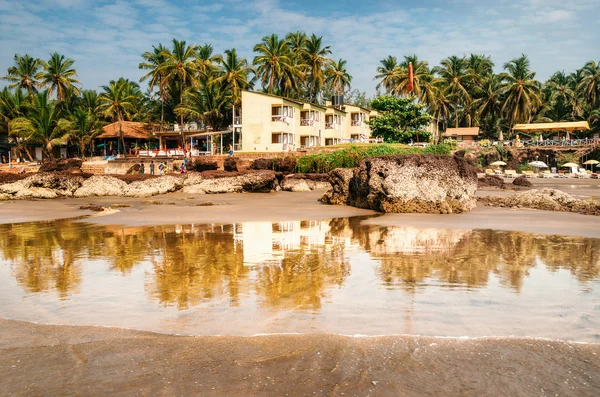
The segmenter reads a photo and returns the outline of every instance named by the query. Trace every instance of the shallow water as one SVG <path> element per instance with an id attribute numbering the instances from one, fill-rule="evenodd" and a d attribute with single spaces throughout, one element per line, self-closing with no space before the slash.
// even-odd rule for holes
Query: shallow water
<path id="1" fill-rule="evenodd" d="M 526 336 L 600 343 L 600 239 L 485 230 L 420 229 L 409 227 L 361 226 L 361 218 L 345 218 L 322 221 L 267 223 L 255 222 L 231 225 L 188 225 L 149 227 L 104 226 L 70 220 L 42 223 L 0 225 L 0 317 L 56 324 L 113 326 L 192 335 L 251 335 L 265 333 L 324 333 L 378 335 L 411 334 L 438 336 Z"/>

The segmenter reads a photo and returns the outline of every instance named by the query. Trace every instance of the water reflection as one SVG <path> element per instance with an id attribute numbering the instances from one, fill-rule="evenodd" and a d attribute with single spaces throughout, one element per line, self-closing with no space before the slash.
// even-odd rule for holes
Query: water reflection
<path id="1" fill-rule="evenodd" d="M 219 226 L 201 225 L 146 227 L 101 226 L 68 220 L 46 223 L 29 223 L 0 226 L 0 257 L 9 265 L 16 283 L 30 293 L 53 291 L 62 299 L 78 293 L 82 282 L 82 267 L 93 261 L 100 260 L 107 271 L 129 276 L 135 267 L 150 262 L 151 270 L 145 280 L 145 290 L 151 300 L 162 305 L 186 309 L 214 299 L 227 299 L 229 307 L 238 307 L 242 298 L 255 294 L 258 306 L 318 310 L 324 305 L 322 301 L 333 288 L 342 288 L 351 271 L 351 258 L 365 252 L 374 262 L 376 276 L 385 288 L 398 288 L 408 291 L 429 286 L 484 288 L 494 276 L 504 287 L 519 293 L 532 268 L 543 265 L 550 273 L 567 269 L 581 284 L 597 279 L 600 273 L 600 239 L 485 230 L 421 229 L 407 227 L 362 226 L 360 218 L 344 218 L 325 221 L 266 223 L 260 222 Z"/>

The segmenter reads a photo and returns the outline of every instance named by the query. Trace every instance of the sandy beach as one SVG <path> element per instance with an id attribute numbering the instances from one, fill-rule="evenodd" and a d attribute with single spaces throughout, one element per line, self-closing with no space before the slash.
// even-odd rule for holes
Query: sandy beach
<path id="1" fill-rule="evenodd" d="M 281 395 L 434 396 L 556 396 L 595 396 L 600 387 L 600 345 L 518 338 L 487 338 L 477 339 L 394 336 L 362 338 L 325 334 L 281 335 L 246 337 L 185 337 L 111 328 L 43 325 L 0 319 L 0 375 L 4 380 L 0 395 L 12 396 L 45 395 L 250 395 L 263 396 Z M 114 197 L 0 202 L 0 223 L 43 221 L 97 214 L 78 207 L 89 204 L 108 206 L 126 204 L 117 213 L 85 219 L 86 222 L 138 226 L 174 224 L 306 220 L 379 214 L 350 207 L 323 205 L 317 201 L 323 191 L 306 193 L 234 194 L 196 196 L 177 193 L 143 199 Z M 575 214 L 529 210 L 480 207 L 471 213 L 458 215 L 389 214 L 372 217 L 362 222 L 375 225 L 467 229 L 493 229 L 600 238 L 596 217 Z M 584 196 L 595 196 L 599 184 L 577 183 L 553 186 Z M 485 189 L 477 194 L 513 194 Z"/>

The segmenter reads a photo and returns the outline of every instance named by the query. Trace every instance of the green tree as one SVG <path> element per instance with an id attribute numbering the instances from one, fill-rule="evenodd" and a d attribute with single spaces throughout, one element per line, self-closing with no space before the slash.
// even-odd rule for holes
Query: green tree
<path id="1" fill-rule="evenodd" d="M 213 131 L 217 131 L 222 127 L 226 127 L 228 120 L 227 115 L 231 109 L 232 97 L 231 91 L 224 83 L 209 81 L 206 78 L 200 79 L 200 84 L 198 89 L 193 88 L 186 91 L 183 103 L 179 105 L 175 108 L 175 113 L 179 115 L 201 120 L 205 124 L 213 129 Z"/>
<path id="2" fill-rule="evenodd" d="M 383 87 L 387 95 L 393 93 L 394 88 L 397 84 L 396 85 L 397 68 L 399 67 L 398 63 L 397 58 L 392 56 L 388 56 L 388 57 L 380 61 L 381 66 L 377 67 L 377 73 L 375 77 L 376 80 L 381 80 L 377 85 L 378 89 Z"/>
<path id="3" fill-rule="evenodd" d="M 577 90 L 583 99 L 587 101 L 588 106 L 593 109 L 597 109 L 600 108 L 600 62 L 590 61 L 580 70 L 581 80 L 577 86 Z"/>
<path id="4" fill-rule="evenodd" d="M 468 89 L 467 63 L 464 57 L 451 56 L 441 61 L 440 66 L 435 69 L 441 80 L 441 83 L 445 90 L 447 98 L 452 102 L 455 121 L 455 127 L 459 128 L 459 122 L 460 116 L 464 108 L 470 104 L 471 98 Z"/>
<path id="5" fill-rule="evenodd" d="M 140 78 L 140 83 L 149 79 L 149 89 L 151 93 L 155 87 L 158 87 L 159 100 L 161 104 L 161 117 L 160 119 L 161 125 L 164 124 L 164 106 L 167 99 L 168 91 L 165 89 L 167 85 L 167 72 L 164 66 L 167 58 L 166 59 L 165 53 L 169 50 L 160 43 L 156 46 L 153 46 L 153 51 L 147 51 L 142 54 L 143 62 L 138 65 L 140 69 L 149 70 L 146 74 Z"/>
<path id="6" fill-rule="evenodd" d="M 10 126 L 12 134 L 21 138 L 28 143 L 42 143 L 42 149 L 50 159 L 54 159 L 53 152 L 53 148 L 58 145 L 65 144 L 71 124 L 69 121 L 63 118 L 57 106 L 49 99 L 49 94 L 45 91 L 37 93 L 33 98 L 33 102 L 27 113 L 27 117 L 20 117 L 11 121 Z"/>
<path id="7" fill-rule="evenodd" d="M 340 59 L 336 62 L 332 62 L 330 66 L 329 71 L 327 78 L 327 83 L 330 84 L 333 90 L 334 94 L 339 95 L 343 94 L 346 88 L 349 88 L 352 80 L 352 76 L 347 72 L 346 65 L 347 61 Z"/>
<path id="8" fill-rule="evenodd" d="M 31 103 L 25 95 L 23 89 L 17 88 L 14 92 L 5 87 L 0 93 L 0 132 L 10 136 L 10 122 L 14 119 L 25 116 L 27 110 Z"/>
<path id="9" fill-rule="evenodd" d="M 413 103 L 413 98 L 400 98 L 388 95 L 373 99 L 371 103 L 372 108 L 380 112 L 382 114 L 376 118 L 369 121 L 373 136 L 379 136 L 383 137 L 384 141 L 390 143 L 407 143 L 411 141 L 428 141 L 430 137 L 430 133 L 423 130 L 434 118 L 426 112 L 424 105 Z"/>
<path id="10" fill-rule="evenodd" d="M 85 149 L 92 144 L 94 138 L 102 132 L 100 120 L 95 115 L 93 112 L 83 107 L 79 107 L 72 114 L 70 127 L 68 131 L 68 137 L 69 141 L 75 144 L 79 147 L 79 152 L 82 159 L 85 159 Z"/>
<path id="11" fill-rule="evenodd" d="M 271 35 L 263 37 L 261 42 L 254 47 L 253 51 L 259 53 L 254 59 L 253 64 L 255 68 L 257 78 L 260 79 L 263 88 L 267 93 L 274 94 L 275 89 L 279 87 L 282 80 L 285 76 L 293 76 L 297 74 L 293 63 L 288 41 L 284 39 L 280 39 L 275 33 Z"/>
<path id="12" fill-rule="evenodd" d="M 520 58 L 514 59 L 504 65 L 504 68 L 507 72 L 501 74 L 504 84 L 503 89 L 504 101 L 502 110 L 510 128 L 519 123 L 525 123 L 530 122 L 533 114 L 542 104 L 541 99 L 541 84 L 535 78 L 535 72 L 530 70 L 530 63 L 526 55 L 523 54 Z"/>
<path id="13" fill-rule="evenodd" d="M 322 36 L 317 36 L 313 34 L 307 39 L 305 46 L 305 53 L 306 77 L 308 89 L 308 101 L 311 102 L 318 101 L 323 87 L 325 83 L 326 75 L 327 74 L 331 64 L 333 62 L 327 55 L 332 54 L 330 46 L 323 46 L 322 40 Z"/>
<path id="14" fill-rule="evenodd" d="M 38 59 L 35 59 L 28 55 L 20 56 L 19 54 L 15 54 L 14 59 L 14 66 L 8 67 L 8 74 L 1 79 L 11 82 L 8 86 L 10 89 L 17 88 L 24 89 L 30 94 L 35 94 L 42 85 L 37 79 L 39 70 L 42 66 L 42 61 Z"/>
<path id="15" fill-rule="evenodd" d="M 75 78 L 77 75 L 76 71 L 73 67 L 75 61 L 55 52 L 54 52 L 47 63 L 42 61 L 43 70 L 37 74 L 36 78 L 40 80 L 41 85 L 48 88 L 48 95 L 52 95 L 55 91 L 58 102 L 64 101 L 70 90 L 79 96 L 79 90 L 76 86 L 80 82 Z"/>
<path id="16" fill-rule="evenodd" d="M 98 112 L 104 116 L 119 124 L 119 141 L 118 148 L 119 154 L 123 154 L 124 148 L 124 141 L 122 129 L 122 122 L 131 117 L 136 108 L 137 99 L 135 87 L 131 87 L 133 83 L 123 79 L 120 79 L 116 81 L 112 80 L 107 86 L 102 86 L 103 91 L 98 98 Z"/>

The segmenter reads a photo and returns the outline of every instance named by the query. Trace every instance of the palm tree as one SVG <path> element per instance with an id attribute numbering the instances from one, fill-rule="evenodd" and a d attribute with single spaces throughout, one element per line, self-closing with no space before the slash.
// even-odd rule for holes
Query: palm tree
<path id="1" fill-rule="evenodd" d="M 577 87 L 577 91 L 581 93 L 582 98 L 586 100 L 590 108 L 595 109 L 600 108 L 600 62 L 590 61 L 580 70 L 581 80 Z"/>
<path id="2" fill-rule="evenodd" d="M 334 95 L 342 95 L 347 87 L 349 87 L 352 80 L 352 76 L 348 73 L 346 69 L 346 65 L 347 61 L 340 59 L 339 58 L 338 62 L 332 62 L 330 66 L 329 71 L 327 78 L 327 83 L 330 84 L 333 89 Z"/>
<path id="3" fill-rule="evenodd" d="M 156 46 L 153 46 L 153 51 L 148 51 L 143 53 L 142 58 L 146 61 L 139 64 L 139 68 L 142 69 L 148 70 L 148 73 L 141 77 L 140 82 L 150 79 L 149 84 L 149 89 L 151 93 L 154 89 L 154 87 L 158 86 L 159 92 L 159 99 L 161 103 L 161 125 L 164 124 L 164 105 L 166 98 L 167 100 L 165 87 L 167 82 L 166 78 L 167 74 L 163 67 L 166 60 L 165 53 L 169 50 L 160 43 Z"/>
<path id="4" fill-rule="evenodd" d="M 196 55 L 197 71 L 200 76 L 209 76 L 219 71 L 217 65 L 222 63 L 223 59 L 221 55 L 213 55 L 213 48 L 211 44 L 205 44 L 196 48 Z"/>
<path id="5" fill-rule="evenodd" d="M 306 33 L 299 31 L 291 32 L 287 34 L 286 38 L 293 60 L 296 65 L 301 65 L 304 57 L 306 47 L 307 37 Z"/>
<path id="6" fill-rule="evenodd" d="M 234 48 L 230 50 L 225 50 L 225 57 L 221 58 L 219 62 L 222 70 L 219 76 L 214 80 L 225 84 L 232 92 L 234 105 L 241 100 L 241 91 L 249 89 L 251 86 L 251 81 L 248 80 L 249 75 L 253 70 L 249 65 L 246 59 L 238 57 L 236 49 Z"/>
<path id="7" fill-rule="evenodd" d="M 98 106 L 98 93 L 94 90 L 82 90 L 82 96 L 80 102 L 80 107 L 86 110 L 95 114 L 96 110 Z"/>
<path id="8" fill-rule="evenodd" d="M 27 113 L 27 118 L 21 117 L 14 119 L 10 124 L 11 130 L 11 134 L 21 137 L 25 142 L 38 142 L 42 144 L 42 149 L 50 159 L 54 159 L 52 149 L 57 145 L 66 143 L 66 139 L 71 123 L 67 120 L 61 117 L 59 109 L 50 101 L 48 93 L 44 91 L 36 94 L 33 98 L 33 102 Z"/>
<path id="9" fill-rule="evenodd" d="M 230 108 L 232 99 L 231 90 L 224 84 L 220 82 L 209 81 L 205 78 L 200 80 L 198 89 L 190 89 L 185 92 L 183 104 L 178 105 L 175 109 L 175 114 L 184 115 L 190 118 L 202 120 L 203 123 L 211 127 L 214 131 L 218 131 L 220 127 L 226 125 L 226 115 Z"/>
<path id="10" fill-rule="evenodd" d="M 17 88 L 25 89 L 29 94 L 33 94 L 37 93 L 38 89 L 42 85 L 36 80 L 39 69 L 42 65 L 42 61 L 38 59 L 35 59 L 28 55 L 20 56 L 19 54 L 15 54 L 14 59 L 14 66 L 8 68 L 8 74 L 1 78 L 10 82 L 8 86 L 10 89 Z"/>
<path id="11" fill-rule="evenodd" d="M 287 40 L 281 39 L 275 34 L 272 35 L 263 37 L 262 42 L 254 46 L 253 51 L 259 53 L 253 60 L 256 75 L 261 81 L 263 87 L 268 93 L 273 94 L 276 87 L 278 87 L 285 74 L 291 75 L 287 72 L 293 72 L 295 68 L 292 61 L 292 56 L 289 48 L 289 44 Z"/>
<path id="12" fill-rule="evenodd" d="M 123 79 L 115 81 L 113 80 L 106 86 L 102 86 L 103 91 L 98 98 L 98 112 L 104 116 L 109 118 L 114 122 L 119 122 L 119 141 L 118 148 L 119 154 L 123 154 L 124 144 L 124 140 L 122 130 L 122 121 L 130 117 L 135 108 L 137 100 L 135 90 L 131 87 L 132 83 Z"/>
<path id="13" fill-rule="evenodd" d="M 430 69 L 429 69 L 427 61 L 422 61 L 418 59 L 416 55 L 412 56 L 405 56 L 404 61 L 397 66 L 394 71 L 393 76 L 394 85 L 392 87 L 392 93 L 399 95 L 409 95 L 407 90 L 408 80 L 408 67 L 411 62 L 413 66 L 413 93 L 421 100 L 424 96 L 424 94 L 431 96 L 431 92 L 427 93 L 423 91 L 432 90 L 431 86 L 434 82 L 434 78 Z"/>
<path id="14" fill-rule="evenodd" d="M 183 97 L 184 93 L 187 88 L 196 84 L 194 80 L 198 72 L 197 54 L 195 46 L 187 46 L 185 41 L 180 41 L 173 39 L 172 41 L 173 47 L 171 51 L 164 51 L 165 62 L 159 68 L 160 72 L 165 72 L 165 78 L 168 80 L 176 80 L 179 84 L 179 95 L 180 103 L 183 103 Z M 183 114 L 180 120 L 182 126 L 181 130 L 183 135 Z"/>
<path id="15" fill-rule="evenodd" d="M 554 121 L 569 121 L 582 115 L 582 110 L 579 105 L 577 98 L 576 92 L 572 90 L 572 76 L 568 75 L 564 71 L 556 72 L 545 84 L 544 94 L 545 100 L 543 101 L 545 108 L 545 115 Z"/>
<path id="16" fill-rule="evenodd" d="M 398 66 L 397 58 L 392 56 L 388 56 L 388 57 L 380 61 L 381 66 L 377 67 L 377 73 L 374 79 L 378 80 L 381 79 L 376 88 L 379 89 L 382 87 L 385 89 L 386 94 L 392 94 L 393 89 L 396 85 L 395 80 L 396 75 Z"/>
<path id="17" fill-rule="evenodd" d="M 330 64 L 333 62 L 327 55 L 331 54 L 330 46 L 322 46 L 322 36 L 317 37 L 316 35 L 312 34 L 307 40 L 305 44 L 305 53 L 306 75 L 308 90 L 308 101 L 311 102 L 318 100 L 321 93 L 321 90 L 325 83 L 325 77 L 328 72 Z"/>
<path id="18" fill-rule="evenodd" d="M 494 65 L 490 57 L 482 54 L 471 54 L 467 60 L 467 69 L 466 73 L 470 85 L 471 91 L 471 95 L 477 86 L 481 85 L 484 79 L 493 73 L 493 69 Z"/>
<path id="19" fill-rule="evenodd" d="M 523 54 L 520 58 L 514 59 L 504 65 L 504 69 L 508 71 L 500 75 L 504 83 L 502 91 L 504 96 L 504 101 L 502 110 L 511 129 L 517 123 L 530 121 L 533 113 L 542 105 L 541 96 L 541 84 L 535 80 L 535 72 L 530 70 L 530 64 L 527 56 Z"/>
<path id="20" fill-rule="evenodd" d="M 474 93 L 477 99 L 473 100 L 471 107 L 476 115 L 479 125 L 485 124 L 486 128 L 490 126 L 491 130 L 486 131 L 495 134 L 497 133 L 498 124 L 493 121 L 500 119 L 503 102 L 502 93 L 502 80 L 500 75 L 491 74 L 482 80 L 480 85 L 476 86 Z"/>
<path id="21" fill-rule="evenodd" d="M 77 76 L 76 71 L 73 67 L 75 61 L 71 59 L 65 58 L 65 56 L 54 52 L 51 56 L 48 62 L 41 61 L 44 70 L 37 74 L 36 78 L 40 79 L 41 85 L 42 85 L 48 88 L 48 95 L 52 95 L 56 90 L 57 100 L 60 102 L 65 99 L 70 89 L 77 95 L 79 95 L 79 90 L 74 84 L 81 84 L 75 77 Z"/>
<path id="22" fill-rule="evenodd" d="M 68 135 L 69 140 L 74 141 L 79 147 L 81 159 L 85 159 L 85 148 L 92 143 L 94 138 L 102 131 L 100 122 L 93 112 L 83 107 L 79 107 L 72 114 L 72 121 Z"/>
<path id="23" fill-rule="evenodd" d="M 471 98 L 468 91 L 467 63 L 464 57 L 451 56 L 441 61 L 441 66 L 434 69 L 440 77 L 441 83 L 447 92 L 448 99 L 452 101 L 455 120 L 455 126 L 459 128 L 459 118 L 461 110 L 470 103 Z"/>
<path id="24" fill-rule="evenodd" d="M 439 138 L 440 125 L 442 125 L 442 129 L 445 130 L 449 121 L 452 109 L 452 102 L 443 88 L 436 84 L 433 89 L 432 103 L 428 105 L 430 113 L 436 119 L 436 130 L 433 138 L 433 142 L 437 142 Z"/>
<path id="25" fill-rule="evenodd" d="M 6 135 L 11 135 L 10 126 L 10 122 L 14 119 L 22 117 L 26 114 L 27 109 L 31 104 L 20 87 L 13 92 L 6 87 L 0 92 L 0 132 L 6 133 Z"/>

